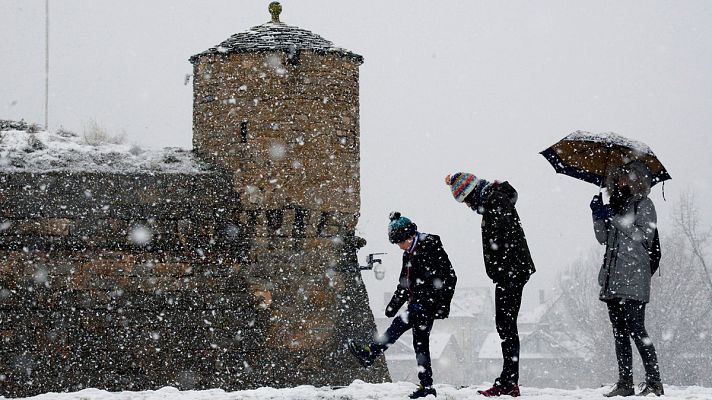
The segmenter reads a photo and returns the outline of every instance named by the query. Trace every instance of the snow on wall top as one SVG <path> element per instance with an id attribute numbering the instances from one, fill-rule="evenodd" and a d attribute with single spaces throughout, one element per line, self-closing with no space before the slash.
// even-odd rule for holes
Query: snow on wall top
<path id="1" fill-rule="evenodd" d="M 319 35 L 307 30 L 285 24 L 281 22 L 269 22 L 253 27 L 248 31 L 235 34 L 218 45 L 198 54 L 194 55 L 189 59 L 191 63 L 195 63 L 201 56 L 208 55 L 275 50 L 286 51 L 289 55 L 301 50 L 309 50 L 321 53 L 331 53 L 349 58 L 358 64 L 363 63 L 363 57 L 345 49 L 337 47 L 330 41 L 325 39 Z"/>
<path id="2" fill-rule="evenodd" d="M 166 148 L 156 151 L 147 151 L 133 145 L 94 142 L 69 132 L 52 133 L 43 131 L 9 129 L 0 131 L 0 172 L 39 172 L 62 171 L 124 173 L 156 172 L 169 173 L 202 173 L 209 172 L 206 167 L 198 162 L 191 151 L 177 148 Z"/>

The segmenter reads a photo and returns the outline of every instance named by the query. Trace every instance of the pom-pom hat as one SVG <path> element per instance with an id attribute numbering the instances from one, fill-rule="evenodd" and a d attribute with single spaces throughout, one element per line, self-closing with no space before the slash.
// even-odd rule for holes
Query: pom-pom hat
<path id="1" fill-rule="evenodd" d="M 457 172 L 451 175 L 447 175 L 445 179 L 446 184 L 450 187 L 452 194 L 456 201 L 463 202 L 475 189 L 480 182 L 480 180 L 473 174 L 461 172 Z"/>
<path id="2" fill-rule="evenodd" d="M 408 217 L 401 216 L 401 212 L 395 211 L 390 213 L 389 217 L 388 232 L 389 242 L 396 244 L 400 243 L 414 235 L 417 230 L 417 225 L 412 222 Z"/>

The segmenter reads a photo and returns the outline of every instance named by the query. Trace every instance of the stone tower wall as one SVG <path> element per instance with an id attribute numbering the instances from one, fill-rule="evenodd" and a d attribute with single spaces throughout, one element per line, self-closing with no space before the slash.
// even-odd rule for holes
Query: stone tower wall
<path id="1" fill-rule="evenodd" d="M 272 210 L 290 210 L 284 217 L 300 226 L 303 215 L 319 215 L 327 229 L 317 235 L 331 240 L 304 240 L 295 248 L 293 239 L 271 238 L 261 243 L 267 256 L 256 264 L 266 292 L 283 301 L 272 307 L 273 330 L 270 336 L 284 352 L 277 354 L 277 363 L 297 361 L 291 372 L 299 374 L 302 365 L 310 368 L 319 364 L 319 358 L 333 364 L 322 372 L 338 369 L 350 370 L 351 357 L 337 358 L 333 349 L 343 345 L 347 338 L 370 340 L 375 328 L 364 285 L 354 268 L 358 265 L 356 251 L 365 243 L 354 235 L 360 211 L 359 62 L 341 55 L 303 50 L 299 51 L 263 51 L 202 55 L 194 60 L 194 94 L 193 145 L 198 156 L 232 174 L 235 188 L 241 195 L 245 209 L 268 213 Z M 327 287 L 347 291 L 337 295 L 344 307 L 329 308 L 330 301 L 317 300 Z M 383 363 L 368 371 L 366 379 L 387 380 L 389 375 Z M 346 279 L 326 282 L 321 279 L 325 270 L 330 277 L 345 269 L 352 269 Z M 271 249 L 291 249 L 284 252 L 286 258 L 273 257 Z M 314 359 L 304 362 L 297 357 L 302 352 L 312 353 Z M 367 372 L 352 370 L 347 374 L 356 379 Z M 304 327 L 324 335 L 302 335 Z M 294 280 L 311 281 L 307 286 L 294 286 Z M 365 319 L 353 320 L 354 311 Z M 319 376 L 317 367 L 310 384 Z M 301 291 L 307 289 L 312 293 L 314 299 Z"/>
<path id="2" fill-rule="evenodd" d="M 295 204 L 308 209 L 334 211 L 357 214 L 360 208 L 359 97 L 358 65 L 347 58 L 332 54 L 319 54 L 308 50 L 291 55 L 281 52 L 258 52 L 204 56 L 196 60 L 194 68 L 194 149 L 200 155 L 235 173 L 235 187 L 246 191 L 246 203 L 255 208 L 276 207 Z M 356 218 L 343 222 L 348 229 L 355 228 Z"/>
<path id="3" fill-rule="evenodd" d="M 247 206 L 234 188 L 234 175 L 221 173 L 183 174 L 45 173 L 0 173 L 0 394 L 11 397 L 92 387 L 113 390 L 146 390 L 171 385 L 185 390 L 218 387 L 230 390 L 268 386 L 347 384 L 356 378 L 377 382 L 388 378 L 384 363 L 369 371 L 360 370 L 343 351 L 344 339 L 372 330 L 372 319 L 359 271 L 353 270 L 353 249 L 338 212 L 316 212 L 294 207 L 255 209 Z"/>

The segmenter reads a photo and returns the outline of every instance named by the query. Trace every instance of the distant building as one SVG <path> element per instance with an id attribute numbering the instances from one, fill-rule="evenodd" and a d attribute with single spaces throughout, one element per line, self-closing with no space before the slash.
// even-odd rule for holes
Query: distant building
<path id="1" fill-rule="evenodd" d="M 432 332 L 430 337 L 436 337 L 440 344 L 444 343 L 442 360 L 448 360 L 433 365 L 436 381 L 458 385 L 466 385 L 470 382 L 480 382 L 486 380 L 488 375 L 470 367 L 476 364 L 476 360 L 481 344 L 487 335 L 494 327 L 494 305 L 490 287 L 457 287 L 451 305 L 450 318 L 435 321 Z M 409 343 L 410 349 L 395 345 L 386 352 L 386 358 L 393 380 L 398 380 L 402 376 L 410 378 L 410 371 L 403 360 L 391 358 L 390 352 L 398 353 L 403 352 L 403 357 L 407 359 L 408 353 L 414 369 L 415 360 L 412 348 L 412 337 L 404 335 L 399 341 Z M 377 331 L 382 334 L 389 327 L 391 319 L 387 318 L 376 318 Z M 390 301 L 393 292 L 386 292 L 384 295 L 385 305 Z M 449 355 L 449 351 L 459 350 L 458 356 Z M 431 341 L 431 353 L 433 348 Z M 448 368 L 454 369 L 449 372 Z"/>
<path id="2" fill-rule="evenodd" d="M 532 310 L 520 313 L 518 320 L 520 343 L 520 382 L 530 386 L 568 388 L 566 387 L 589 386 L 596 384 L 586 372 L 590 368 L 591 356 L 588 352 L 586 347 L 575 334 L 562 329 L 564 325 L 556 323 L 550 323 L 552 313 L 557 313 L 561 305 L 557 296 L 540 304 Z M 493 379 L 501 372 L 502 364 L 501 341 L 497 332 L 490 332 L 483 342 L 479 352 L 476 368 L 488 371 Z"/>
<path id="3" fill-rule="evenodd" d="M 544 387 L 573 387 L 587 385 L 587 381 L 579 379 L 573 379 L 572 374 L 576 372 L 585 372 L 588 361 L 585 353 L 581 347 L 567 339 L 565 334 L 548 333 L 546 329 L 538 329 L 530 332 L 520 332 L 520 382 L 524 383 L 529 386 Z M 496 332 L 491 332 L 486 338 L 480 349 L 475 368 L 488 372 L 491 380 L 498 376 L 502 368 L 501 340 Z"/>
<path id="4" fill-rule="evenodd" d="M 492 289 L 487 287 L 457 287 L 449 318 L 435 321 L 431 338 L 431 354 L 436 382 L 465 386 L 490 384 L 500 374 L 502 367 L 501 341 L 495 329 Z M 591 364 L 591 355 L 587 353 L 587 346 L 572 332 L 564 331 L 561 324 L 552 323 L 562 311 L 558 297 L 545 300 L 542 294 L 540 304 L 532 310 L 521 312 L 518 321 L 521 345 L 520 362 L 520 381 L 529 386 L 554 387 L 594 386 L 601 382 L 594 382 L 590 375 L 586 373 Z M 418 381 L 411 335 L 405 335 L 385 353 L 392 380 Z M 392 319 L 376 318 L 379 333 L 383 333 Z M 386 303 L 390 300 L 392 293 L 384 293 Z"/>
<path id="5" fill-rule="evenodd" d="M 437 382 L 459 385 L 464 381 L 466 370 L 462 357 L 463 352 L 453 334 L 433 332 L 430 338 L 430 351 L 434 376 Z M 413 340 L 411 333 L 402 336 L 385 354 L 392 381 L 405 381 L 419 383 L 417 374 L 418 370 L 412 340 Z"/>

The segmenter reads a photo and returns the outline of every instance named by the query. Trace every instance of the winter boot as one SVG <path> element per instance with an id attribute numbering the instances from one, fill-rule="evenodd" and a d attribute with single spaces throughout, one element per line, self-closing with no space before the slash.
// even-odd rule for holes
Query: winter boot
<path id="1" fill-rule="evenodd" d="M 518 385 L 513 385 L 509 387 L 504 387 L 494 386 L 486 390 L 478 390 L 479 394 L 485 397 L 495 397 L 504 395 L 514 397 L 520 397 L 520 391 Z"/>
<path id="2" fill-rule="evenodd" d="M 490 388 L 485 390 L 478 390 L 477 392 L 481 395 L 485 397 L 496 397 L 501 395 L 501 389 L 498 385 L 494 385 Z"/>
<path id="3" fill-rule="evenodd" d="M 486 390 L 478 390 L 479 394 L 485 397 L 495 397 L 505 395 L 513 397 L 517 397 L 520 396 L 520 391 L 518 385 L 514 383 L 504 384 L 498 379 L 496 379 L 492 387 Z"/>
<path id="4" fill-rule="evenodd" d="M 604 397 L 631 396 L 635 394 L 632 382 L 618 381 L 614 386 L 612 390 L 608 393 L 603 394 Z"/>
<path id="5" fill-rule="evenodd" d="M 501 388 L 501 394 L 499 395 L 504 395 L 514 397 L 519 397 L 520 395 L 519 385 L 515 384 L 510 386 Z"/>
<path id="6" fill-rule="evenodd" d="M 639 389 L 640 387 L 641 391 L 637 396 L 647 396 L 651 394 L 658 396 L 664 395 L 663 386 L 661 382 L 653 382 L 651 383 L 645 382 L 640 384 Z"/>
<path id="7" fill-rule="evenodd" d="M 374 360 L 373 354 L 370 348 L 370 346 L 365 344 L 359 345 L 349 339 L 348 347 L 351 352 L 354 356 L 364 368 L 367 368 L 373 364 Z"/>
<path id="8" fill-rule="evenodd" d="M 421 384 L 422 385 L 419 385 L 417 390 L 410 395 L 409 396 L 410 399 L 413 399 L 425 397 L 429 395 L 433 395 L 433 396 L 437 397 L 436 390 L 431 386 L 425 386 Z"/>

